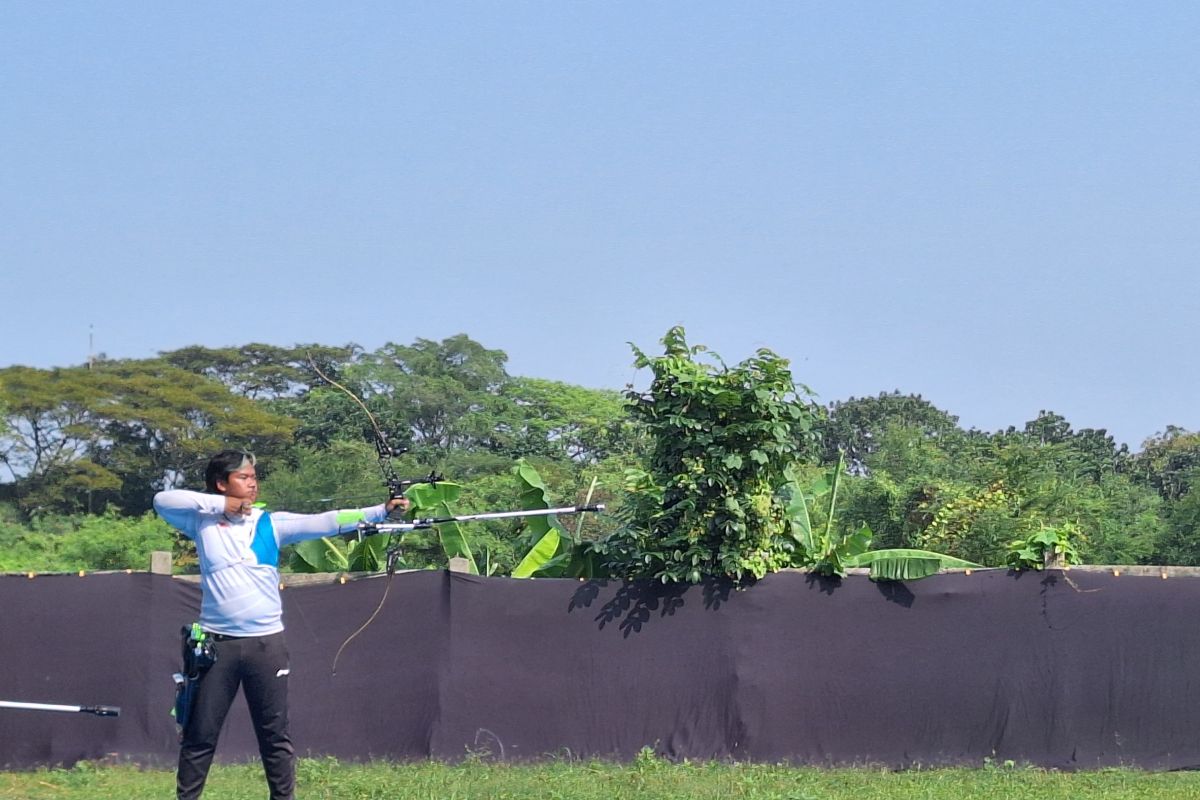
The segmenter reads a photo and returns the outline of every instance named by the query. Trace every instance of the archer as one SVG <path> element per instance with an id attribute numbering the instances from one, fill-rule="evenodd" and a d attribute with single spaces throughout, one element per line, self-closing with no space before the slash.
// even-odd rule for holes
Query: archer
<path id="1" fill-rule="evenodd" d="M 258 493 L 255 456 L 241 450 L 226 450 L 212 456 L 205 469 L 206 493 L 183 490 L 161 491 L 154 496 L 154 509 L 170 524 L 195 542 L 201 569 L 201 609 L 198 635 L 217 651 L 195 686 L 193 704 L 183 720 L 177 775 L 177 798 L 191 800 L 201 796 L 216 747 L 221 727 L 240 685 L 249 707 L 272 800 L 291 800 L 294 796 L 294 749 L 288 733 L 287 694 L 289 668 L 282 616 L 278 566 L 279 548 L 299 541 L 353 532 L 360 523 L 382 523 L 394 509 L 407 510 L 409 501 L 399 496 L 369 508 L 309 514 L 267 512 L 254 506 Z"/>

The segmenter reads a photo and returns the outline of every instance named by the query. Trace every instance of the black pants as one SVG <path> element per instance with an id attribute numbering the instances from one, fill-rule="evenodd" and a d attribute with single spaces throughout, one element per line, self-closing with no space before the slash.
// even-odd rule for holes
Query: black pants
<path id="1" fill-rule="evenodd" d="M 182 739 L 177 774 L 177 797 L 181 800 L 194 800 L 201 795 L 216 748 L 222 725 L 240 686 L 244 691 L 253 723 L 272 800 L 292 800 L 294 793 L 294 752 L 287 728 L 288 652 L 283 632 L 266 636 L 239 638 L 216 638 L 217 659 L 200 680 L 194 707 Z"/>

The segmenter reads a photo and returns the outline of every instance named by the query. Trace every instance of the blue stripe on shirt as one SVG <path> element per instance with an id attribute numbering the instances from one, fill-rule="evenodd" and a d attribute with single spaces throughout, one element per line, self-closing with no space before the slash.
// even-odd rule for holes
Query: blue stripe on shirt
<path id="1" fill-rule="evenodd" d="M 259 565 L 278 567 L 279 555 L 279 547 L 276 539 L 273 525 L 268 512 L 262 512 L 258 519 L 250 549 L 255 553 Z"/>

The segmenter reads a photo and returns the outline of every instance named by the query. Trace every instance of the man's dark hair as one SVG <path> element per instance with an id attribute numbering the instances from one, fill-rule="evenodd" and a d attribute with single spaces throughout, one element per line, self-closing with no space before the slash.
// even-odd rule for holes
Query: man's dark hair
<path id="1" fill-rule="evenodd" d="M 208 493 L 220 493 L 216 485 L 218 481 L 227 482 L 230 474 L 248 463 L 252 466 L 256 463 L 255 456 L 250 452 L 239 450 L 224 450 L 211 457 L 205 469 L 205 482 Z"/>

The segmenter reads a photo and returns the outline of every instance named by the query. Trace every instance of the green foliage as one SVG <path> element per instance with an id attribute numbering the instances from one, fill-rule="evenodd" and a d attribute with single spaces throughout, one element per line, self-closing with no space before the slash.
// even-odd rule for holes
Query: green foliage
<path id="1" fill-rule="evenodd" d="M 383 570 L 386 565 L 386 552 L 391 538 L 385 533 L 365 537 L 360 541 L 329 537 L 302 541 L 291 547 L 286 562 L 289 570 L 296 573 L 371 572 Z"/>
<path id="2" fill-rule="evenodd" d="M 297 447 L 289 459 L 260 465 L 260 495 L 268 507 L 300 513 L 315 513 L 334 509 L 355 508 L 382 503 L 386 494 L 380 485 L 375 452 L 365 441 L 336 440 L 324 449 Z M 384 568 L 388 536 L 376 535 L 360 542 L 331 537 L 297 543 L 286 551 L 284 562 L 291 571 L 303 573 L 357 571 L 376 571 Z"/>
<path id="3" fill-rule="evenodd" d="M 992 566 L 1006 564 L 1010 541 L 1026 538 L 1048 525 L 1075 524 L 1088 535 L 1079 545 L 1081 559 L 1089 563 L 1137 563 L 1156 560 L 1155 549 L 1163 539 L 1162 501 L 1148 488 L 1131 481 L 1125 456 L 1102 431 L 1073 431 L 1063 418 L 1045 411 L 1023 429 L 992 434 L 886 422 L 873 439 L 874 449 L 865 460 L 864 476 L 847 483 L 845 518 L 866 521 L 876 533 L 876 542 L 884 547 L 929 549 Z"/>
<path id="4" fill-rule="evenodd" d="M 839 533 L 834 524 L 839 488 L 845 468 L 843 457 L 839 454 L 838 462 L 803 489 L 794 478 L 784 487 L 787 519 L 790 523 L 793 536 L 800 545 L 793 557 L 793 563 L 824 575 L 845 575 L 847 561 L 866 552 L 872 539 L 872 531 L 864 524 L 857 530 Z M 825 516 L 825 524 L 814 529 L 809 512 L 808 506 L 826 495 L 828 500 Z"/>
<path id="5" fill-rule="evenodd" d="M 824 461 L 830 463 L 841 457 L 848 459 L 852 474 L 859 474 L 867 469 L 867 461 L 885 446 L 883 436 L 890 427 L 903 426 L 919 431 L 922 437 L 933 440 L 957 430 L 957 418 L 939 409 L 919 395 L 903 395 L 896 391 L 891 393 L 881 393 L 876 397 L 855 398 L 830 404 L 827 415 L 819 421 L 817 427 L 821 437 Z"/>
<path id="6" fill-rule="evenodd" d="M 529 578 L 540 572 L 544 573 L 553 563 L 558 554 L 563 542 L 562 532 L 556 527 L 551 527 L 536 543 L 513 570 L 511 576 L 515 578 Z"/>
<path id="7" fill-rule="evenodd" d="M 1188 494 L 1200 473 L 1200 433 L 1189 431 L 1171 424 L 1166 431 L 1151 438 L 1144 443 L 1142 451 L 1131 459 L 1129 472 L 1135 480 L 1156 490 L 1165 501 L 1174 502 Z"/>
<path id="8" fill-rule="evenodd" d="M 356 572 L 370 572 L 382 570 L 386 565 L 386 553 L 390 538 L 387 534 L 378 534 L 358 540 L 345 540 L 336 536 L 302 541 L 292 547 L 288 557 L 288 566 L 291 571 L 299 573 Z"/>
<path id="9" fill-rule="evenodd" d="M 302 446 L 294 448 L 287 458 L 261 462 L 259 468 L 260 498 L 271 508 L 300 513 L 318 512 L 338 508 L 350 508 L 376 504 L 385 500 L 386 492 L 382 485 L 375 451 L 366 440 L 336 440 L 321 448 Z"/>
<path id="10" fill-rule="evenodd" d="M 551 575 L 570 559 L 574 544 L 553 515 L 525 517 L 525 523 L 537 541 L 512 572 L 512 578 L 530 578 L 536 574 Z M 548 490 L 537 471 L 522 459 L 513 469 L 523 488 L 520 498 L 521 511 L 553 507 L 548 498 Z"/>
<path id="11" fill-rule="evenodd" d="M 361 388 L 360 395 L 376 399 L 377 415 L 386 429 L 401 432 L 420 459 L 434 463 L 452 450 L 478 447 L 485 450 L 494 432 L 494 416 L 498 392 L 510 380 L 504 368 L 507 357 L 502 351 L 488 349 L 464 335 L 460 334 L 438 342 L 420 338 L 410 346 L 389 343 L 363 359 L 346 374 Z"/>
<path id="12" fill-rule="evenodd" d="M 627 415 L 619 393 L 506 374 L 507 357 L 462 335 L 364 351 L 354 345 L 188 347 L 148 360 L 98 361 L 93 369 L 0 368 L 0 499 L 16 509 L 18 526 L 113 508 L 132 519 L 149 509 L 153 491 L 170 486 L 201 487 L 200 471 L 211 452 L 233 445 L 259 453 L 263 496 L 272 507 L 302 512 L 366 505 L 383 500 L 369 421 L 351 399 L 315 378 L 307 357 L 363 397 L 396 444 L 412 447 L 395 465 L 405 477 L 437 469 L 463 484 L 454 506 L 461 514 L 510 508 L 526 488 L 510 468 L 518 458 L 537 470 L 548 495 L 579 503 L 593 478 L 599 479 L 594 499 L 621 513 L 585 516 L 561 530 L 553 553 L 533 574 L 584 574 L 580 554 L 595 553 L 588 569 L 685 581 L 697 574 L 752 576 L 783 563 L 802 564 L 809 555 L 785 506 L 796 496 L 783 472 L 793 460 L 817 552 L 851 545 L 869 530 L 873 548 L 926 549 L 993 566 L 1007 563 L 1009 543 L 1067 523 L 1087 534 L 1076 544 L 1084 563 L 1200 563 L 1200 493 L 1190 491 L 1200 476 L 1200 435 L 1171 425 L 1131 455 L 1102 430 L 1076 430 L 1060 415 L 1045 410 L 1028 423 L 995 433 L 959 429 L 956 418 L 918 396 L 895 392 L 831 403 L 826 415 L 785 379 L 785 362 L 767 351 L 736 367 L 697 361 L 704 348 L 688 348 L 681 329 L 671 330 L 661 359 L 635 351 L 639 365 L 654 369 L 654 383 L 645 395 L 630 395 Z M 490 572 L 509 573 L 532 551 L 547 553 L 554 537 L 521 521 L 487 521 L 470 525 L 471 550 Z M 442 565 L 456 534 L 417 530 L 405 537 L 404 557 L 409 566 Z M 849 466 L 837 485 L 837 517 L 801 469 L 819 449 L 829 469 L 844 448 Z M 348 567 L 377 562 L 377 546 L 357 551 L 337 541 L 327 557 Z M 22 538 L 20 561 L 39 558 L 36 545 Z M 180 563 L 194 561 L 188 542 L 175 540 Z M 301 560 L 326 561 L 315 544 Z M 824 566 L 835 572 L 849 564 L 848 555 Z"/>
<path id="13" fill-rule="evenodd" d="M 934 552 L 916 549 L 895 548 L 868 551 L 844 558 L 843 565 L 848 568 L 866 567 L 870 570 L 869 577 L 873 580 L 916 580 L 935 574 L 944 569 L 967 568 L 978 568 L 982 565 Z"/>
<path id="14" fill-rule="evenodd" d="M 820 474 L 803 489 L 796 480 L 785 487 L 788 516 L 801 547 L 794 562 L 819 574 L 844 576 L 848 568 L 868 567 L 871 580 L 915 580 L 935 574 L 942 569 L 960 567 L 977 567 L 981 565 L 939 553 L 921 549 L 901 548 L 868 550 L 874 537 L 870 527 L 863 522 L 855 529 L 839 529 L 835 524 L 840 487 L 844 481 L 845 465 L 843 456 L 839 453 L 837 464 Z M 809 505 L 815 506 L 826 496 L 828 501 L 823 504 L 824 524 L 814 529 L 809 512 Z"/>
<path id="15" fill-rule="evenodd" d="M 150 510 L 153 491 L 180 480 L 196 485 L 208 455 L 232 443 L 268 456 L 281 450 L 293 427 L 292 421 L 273 414 L 257 403 L 233 394 L 217 381 L 193 374 L 159 360 L 99 362 L 94 368 L 39 370 L 15 366 L 0 371 L 0 402 L 6 409 L 5 435 L 0 436 L 0 459 L 15 479 L 10 495 L 26 511 L 76 512 L 115 506 L 132 515 Z"/>
<path id="16" fill-rule="evenodd" d="M 307 390 L 312 380 L 312 372 L 309 362 L 310 357 L 320 364 L 333 365 L 349 360 L 361 350 L 355 345 L 332 347 L 315 344 L 303 344 L 288 348 L 259 343 L 253 343 L 239 347 L 215 348 L 192 346 L 159 354 L 161 358 L 174 367 L 219 381 L 234 393 L 254 400 L 265 401 L 295 396 Z"/>
<path id="17" fill-rule="evenodd" d="M 1173 501 L 1167 503 L 1162 517 L 1163 528 L 1156 542 L 1156 554 L 1161 560 L 1157 563 L 1174 564 L 1200 564 L 1200 490 L 1192 489 Z M 1191 469 L 1190 474 L 1182 476 L 1191 487 L 1200 486 L 1200 467 Z"/>
<path id="18" fill-rule="evenodd" d="M 287 559 L 288 568 L 293 572 L 306 573 L 344 572 L 349 570 L 348 544 L 331 537 L 306 540 L 293 545 Z"/>
<path id="19" fill-rule="evenodd" d="M 1082 563 L 1079 552 L 1078 543 L 1084 538 L 1078 527 L 1070 524 L 1064 524 L 1053 527 L 1044 527 L 1023 539 L 1013 541 L 1010 545 L 1007 561 L 1008 566 L 1018 569 L 1030 569 L 1041 570 L 1046 564 L 1056 564 L 1068 566 Z"/>
<path id="20" fill-rule="evenodd" d="M 149 568 L 150 553 L 156 550 L 171 551 L 175 540 L 174 531 L 152 513 L 133 517 L 121 515 L 115 508 L 98 515 L 39 515 L 29 524 L 22 523 L 10 506 L 0 517 L 0 571 L 58 572 L 84 570 L 117 570 L 130 569 L 143 571 Z"/>
<path id="21" fill-rule="evenodd" d="M 450 517 L 455 515 L 451 504 L 455 502 L 461 493 L 461 486 L 447 482 L 440 482 L 435 484 L 418 484 L 409 488 L 406 495 L 412 504 L 409 514 L 412 518 L 431 517 Z M 468 560 L 469 571 L 473 574 L 480 574 L 466 536 L 460 524 L 456 522 L 446 522 L 436 525 L 438 536 L 447 559 L 458 557 Z"/>
<path id="22" fill-rule="evenodd" d="M 556 515 L 523 517 L 528 532 L 536 541 L 512 572 L 512 577 L 577 577 L 592 578 L 597 574 L 596 559 L 589 542 L 583 540 L 581 534 L 585 520 L 590 514 L 582 514 L 577 517 L 573 532 L 561 525 Z M 530 510 L 555 507 L 550 500 L 549 491 L 538 472 L 523 459 L 512 469 L 523 487 L 520 497 L 521 510 Z M 598 480 L 593 478 L 591 485 L 581 504 L 590 506 Z"/>
<path id="23" fill-rule="evenodd" d="M 305 573 L 354 571 L 377 571 L 386 568 L 386 552 L 393 537 L 385 532 L 347 542 L 335 536 L 304 541 L 293 546 L 288 563 L 292 571 Z M 460 496 L 462 487 L 449 481 L 435 484 L 417 484 L 407 489 L 406 496 L 412 504 L 409 514 L 410 518 L 454 516 L 451 504 Z M 434 528 L 444 556 L 427 565 L 444 566 L 448 558 L 459 557 L 468 559 L 471 573 L 479 574 L 466 536 L 457 522 L 438 523 Z M 405 535 L 405 550 L 407 550 L 408 539 L 415 531 Z M 411 560 L 405 557 L 405 563 L 413 566 Z"/>
<path id="24" fill-rule="evenodd" d="M 705 347 L 688 347 L 683 329 L 676 326 L 664 336 L 665 355 L 651 358 L 634 346 L 638 368 L 649 367 L 654 377 L 647 393 L 627 392 L 629 414 L 643 429 L 650 447 L 641 466 L 628 471 L 626 487 L 628 498 L 623 511 L 627 526 L 593 547 L 608 569 L 616 574 L 675 582 L 720 577 L 741 581 L 762 576 L 791 563 L 796 543 L 778 490 L 789 481 L 788 467 L 808 457 L 812 449 L 814 409 L 799 398 L 808 390 L 795 384 L 786 361 L 765 348 L 734 367 L 697 361 Z"/>
<path id="25" fill-rule="evenodd" d="M 605 458 L 628 451 L 632 445 L 633 428 L 625 416 L 622 397 L 618 392 L 589 389 L 559 382 L 530 378 L 512 378 L 501 388 L 492 421 L 492 448 L 516 458 L 540 458 L 561 460 L 592 468 Z"/>
<path id="26" fill-rule="evenodd" d="M 979 486 L 969 481 L 948 481 L 929 485 L 919 508 L 927 514 L 927 524 L 915 539 L 919 546 L 941 550 L 966 557 L 986 559 L 995 564 L 995 554 L 1001 542 L 1025 529 L 1029 522 L 1021 517 L 1022 504 L 1019 496 L 1010 489 L 1004 479 L 998 478 L 985 486 Z"/>

